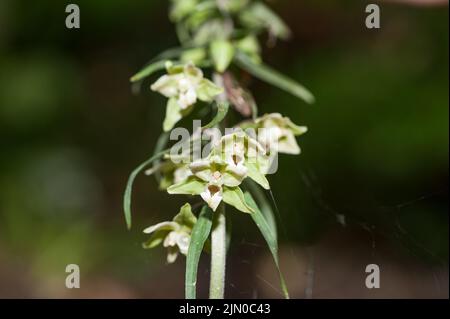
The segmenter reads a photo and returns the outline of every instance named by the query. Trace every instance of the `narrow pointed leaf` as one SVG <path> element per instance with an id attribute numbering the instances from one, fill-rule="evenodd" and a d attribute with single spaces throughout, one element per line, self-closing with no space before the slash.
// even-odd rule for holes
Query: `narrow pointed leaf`
<path id="1" fill-rule="evenodd" d="M 145 78 L 158 71 L 166 69 L 165 68 L 165 66 L 166 60 L 163 60 L 151 63 L 145 67 L 140 71 L 133 76 L 131 77 L 130 81 L 132 82 L 136 82 L 141 80 Z"/>
<path id="2" fill-rule="evenodd" d="M 166 148 L 169 138 L 169 133 L 165 132 L 159 136 L 154 151 L 154 155 L 159 153 L 164 149 Z M 158 160 L 155 160 L 152 166 L 153 169 L 156 176 L 157 181 L 160 182 L 161 178 L 161 175 L 158 168 L 161 168 L 161 163 L 160 159 L 156 159 Z"/>
<path id="3" fill-rule="evenodd" d="M 259 167 L 256 163 L 250 163 L 250 162 L 246 164 L 246 165 L 248 169 L 248 177 L 255 181 L 257 183 L 265 189 L 269 190 L 270 189 L 270 185 L 266 177 L 261 171 Z"/>
<path id="4" fill-rule="evenodd" d="M 311 92 L 303 86 L 292 79 L 267 66 L 263 64 L 258 64 L 254 62 L 246 55 L 240 52 L 235 55 L 235 60 L 238 65 L 256 77 L 287 92 L 301 99 L 310 104 L 314 103 L 315 99 Z"/>
<path id="5" fill-rule="evenodd" d="M 192 231 L 191 235 L 191 239 L 187 255 L 186 264 L 185 293 L 186 299 L 196 299 L 197 274 L 198 270 L 198 265 L 203 248 L 208 238 L 211 231 L 212 224 L 212 220 L 213 212 L 208 206 L 204 206 Z"/>
<path id="6" fill-rule="evenodd" d="M 283 294 L 286 299 L 289 299 L 289 295 L 285 281 L 280 268 L 278 254 L 278 247 L 276 235 L 273 231 L 271 227 L 262 213 L 255 202 L 252 196 L 249 192 L 246 192 L 244 196 L 248 205 L 253 209 L 254 213 L 251 215 L 254 221 L 260 230 L 268 245 L 273 257 L 278 273 L 281 287 Z"/>

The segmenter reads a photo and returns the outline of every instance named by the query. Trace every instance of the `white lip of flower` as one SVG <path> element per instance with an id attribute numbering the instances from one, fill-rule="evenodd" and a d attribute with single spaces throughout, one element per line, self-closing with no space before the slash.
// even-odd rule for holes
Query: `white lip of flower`
<path id="1" fill-rule="evenodd" d="M 211 156 L 210 158 L 193 162 L 190 166 L 192 174 L 209 184 L 212 184 L 220 186 L 224 185 L 230 187 L 234 187 L 239 186 L 246 177 L 247 171 L 246 167 L 242 165 L 236 165 L 230 162 L 224 161 L 218 156 Z"/>
<path id="2" fill-rule="evenodd" d="M 295 125 L 289 118 L 285 117 L 278 113 L 274 113 L 270 114 L 267 114 L 255 121 L 262 129 L 258 131 L 258 141 L 265 147 L 267 151 L 273 151 L 281 153 L 297 155 L 301 153 L 301 150 L 295 138 L 295 137 L 303 134 L 307 132 L 307 127 Z"/>
<path id="3" fill-rule="evenodd" d="M 190 241 L 190 236 L 188 233 L 181 231 L 173 231 L 168 234 L 163 243 L 164 247 L 169 249 L 169 253 L 167 259 L 168 263 L 173 263 L 176 259 L 178 255 L 178 250 L 182 255 L 187 255 L 189 245 Z"/>

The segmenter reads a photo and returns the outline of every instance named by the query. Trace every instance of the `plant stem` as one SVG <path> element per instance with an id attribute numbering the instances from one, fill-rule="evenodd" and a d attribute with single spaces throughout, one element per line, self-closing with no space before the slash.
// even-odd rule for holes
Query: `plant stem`
<path id="1" fill-rule="evenodd" d="M 222 203 L 218 208 L 214 215 L 213 220 L 211 236 L 211 262 L 210 285 L 210 299 L 223 299 L 224 297 L 225 276 L 226 262 L 226 228 L 225 205 Z"/>

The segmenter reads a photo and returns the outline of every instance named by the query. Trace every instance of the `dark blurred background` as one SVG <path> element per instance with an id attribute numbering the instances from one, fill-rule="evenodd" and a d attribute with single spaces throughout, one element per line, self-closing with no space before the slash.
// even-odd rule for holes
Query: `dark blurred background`
<path id="1" fill-rule="evenodd" d="M 310 88 L 317 98 L 317 104 L 309 106 L 281 91 L 255 80 L 250 84 L 262 112 L 280 112 L 309 127 L 310 132 L 299 140 L 304 153 L 300 157 L 282 156 L 279 172 L 270 178 L 279 214 L 282 265 L 293 298 L 448 298 L 448 110 L 448 8 L 445 0 L 443 6 L 412 6 L 407 1 L 381 2 L 382 25 L 380 30 L 368 30 L 364 26 L 366 1 L 280 1 L 269 2 L 293 29 L 294 38 L 264 51 L 265 60 Z M 182 298 L 184 290 L 184 257 L 172 265 L 165 265 L 165 249 L 143 250 L 140 245 L 146 238 L 142 232 L 146 226 L 171 218 L 186 199 L 159 192 L 155 180 L 142 176 L 138 178 L 133 196 L 134 226 L 130 233 L 126 230 L 122 209 L 122 194 L 130 171 L 151 154 L 160 131 L 164 114 L 164 99 L 147 88 L 155 76 L 146 81 L 140 93 L 134 94 L 128 78 L 152 57 L 164 49 L 177 45 L 174 29 L 167 17 L 168 0 L 75 1 L 81 8 L 81 30 L 70 30 L 65 28 L 65 1 L 0 0 L 0 297 Z M 227 298 L 281 298 L 271 258 L 262 238 L 248 217 L 238 213 L 230 215 L 233 221 L 233 241 L 228 262 Z M 381 289 L 368 290 L 365 286 L 365 266 L 372 263 L 379 264 L 381 271 Z M 73 263 L 81 267 L 81 289 L 68 290 L 65 286 L 65 266 Z M 209 260 L 205 257 L 201 264 L 199 284 L 200 297 L 207 297 Z"/>

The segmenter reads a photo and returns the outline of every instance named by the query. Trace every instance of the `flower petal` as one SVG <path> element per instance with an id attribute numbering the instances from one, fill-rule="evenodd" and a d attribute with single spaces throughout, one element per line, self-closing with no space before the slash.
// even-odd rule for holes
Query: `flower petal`
<path id="1" fill-rule="evenodd" d="M 194 88 L 189 88 L 189 89 L 182 93 L 180 93 L 177 101 L 181 109 L 184 110 L 186 109 L 197 102 L 197 96 L 196 92 Z"/>
<path id="2" fill-rule="evenodd" d="M 170 264 L 175 262 L 178 256 L 179 249 L 177 248 L 179 247 L 169 247 L 168 249 L 167 262 Z"/>
<path id="3" fill-rule="evenodd" d="M 202 180 L 209 183 L 212 178 L 212 172 L 210 167 L 211 165 L 210 161 L 206 160 L 199 160 L 190 164 L 190 169 L 192 173 L 193 174 Z"/>
<path id="4" fill-rule="evenodd" d="M 189 177 L 192 176 L 192 173 L 190 169 L 186 166 L 182 166 L 176 169 L 175 170 L 173 174 L 174 178 L 174 183 L 176 184 L 180 183 L 184 181 Z"/>
<path id="5" fill-rule="evenodd" d="M 301 151 L 300 147 L 299 147 L 294 135 L 292 132 L 287 133 L 282 139 L 281 138 L 278 144 L 278 152 L 288 154 L 297 155 L 301 153 Z"/>
<path id="6" fill-rule="evenodd" d="M 255 163 L 247 163 L 248 173 L 248 177 L 255 181 L 257 183 L 265 189 L 270 189 L 270 186 L 268 181 L 265 175 L 263 170 Z"/>
<path id="7" fill-rule="evenodd" d="M 177 245 L 177 241 L 179 236 L 179 233 L 176 231 L 171 231 L 166 237 L 163 243 L 163 246 L 166 247 L 172 247 Z"/>
<path id="8" fill-rule="evenodd" d="M 215 97 L 223 92 L 223 89 L 216 85 L 212 82 L 206 79 L 202 79 L 197 89 L 197 94 L 199 99 L 204 102 L 211 102 L 214 98 Z"/>
<path id="9" fill-rule="evenodd" d="M 228 164 L 225 172 L 223 175 L 223 184 L 230 187 L 235 187 L 240 185 L 247 175 L 248 169 L 243 165 L 242 164 L 236 165 L 232 164 Z"/>
<path id="10" fill-rule="evenodd" d="M 156 231 L 165 230 L 175 230 L 179 229 L 179 225 L 177 223 L 170 221 L 165 221 L 167 222 L 162 222 L 155 225 L 149 227 L 145 229 L 144 230 L 143 232 L 147 234 L 150 234 Z"/>
<path id="11" fill-rule="evenodd" d="M 205 182 L 195 177 L 192 176 L 187 179 L 181 183 L 170 186 L 167 190 L 169 194 L 190 195 L 198 195 L 203 192 L 205 186 Z"/>
<path id="12" fill-rule="evenodd" d="M 170 131 L 175 125 L 177 122 L 181 120 L 183 116 L 181 112 L 181 109 L 175 98 L 170 98 L 167 104 L 166 111 L 166 116 L 163 125 L 163 130 L 166 132 Z"/>
<path id="13" fill-rule="evenodd" d="M 186 63 L 184 67 L 184 72 L 185 76 L 189 77 L 191 81 L 200 81 L 203 77 L 204 76 L 202 71 L 200 68 L 194 67 L 196 66 L 192 63 Z"/>
<path id="14" fill-rule="evenodd" d="M 187 255 L 188 250 L 190 242 L 190 235 L 186 233 L 180 233 L 180 234 L 177 239 L 177 246 L 178 246 L 180 251 L 183 255 Z"/>
<path id="15" fill-rule="evenodd" d="M 223 201 L 228 204 L 245 213 L 253 213 L 253 211 L 247 204 L 245 200 L 244 195 L 242 191 L 239 187 L 230 188 L 226 187 L 224 187 L 223 192 Z"/>
<path id="16" fill-rule="evenodd" d="M 168 75 L 166 74 L 161 77 L 152 85 L 151 86 L 151 90 L 156 91 L 169 98 L 174 97 L 178 95 L 177 83 L 179 78 L 175 75 Z"/>

